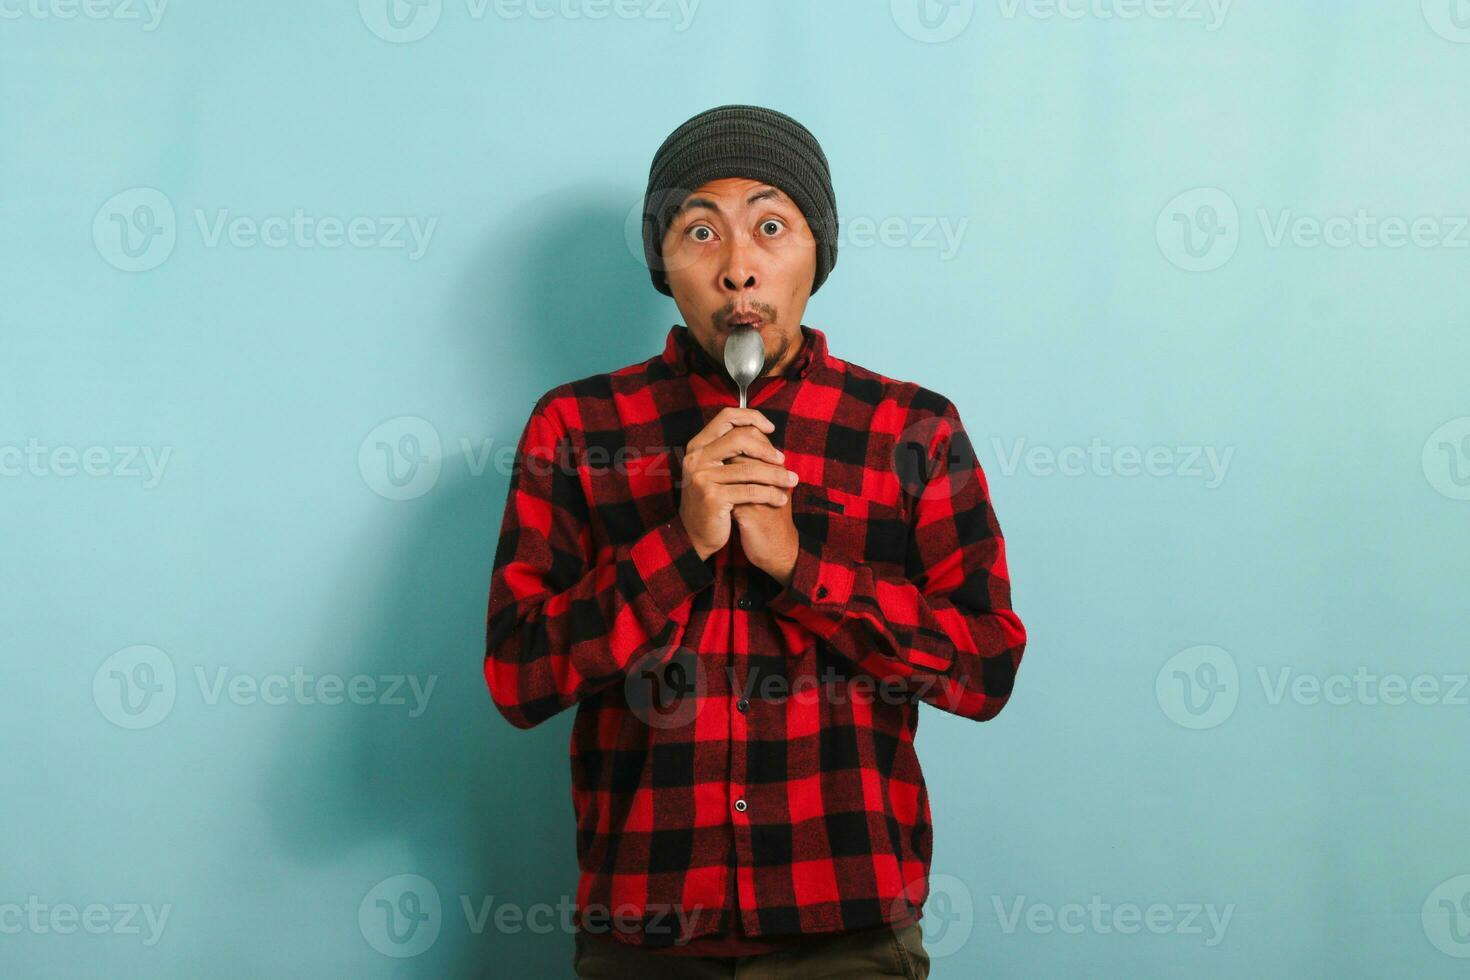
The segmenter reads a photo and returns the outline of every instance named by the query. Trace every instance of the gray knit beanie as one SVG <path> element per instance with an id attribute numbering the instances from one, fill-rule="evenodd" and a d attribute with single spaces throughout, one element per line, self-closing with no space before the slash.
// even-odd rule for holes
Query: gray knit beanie
<path id="1" fill-rule="evenodd" d="M 816 268 L 811 292 L 815 294 L 835 264 L 837 252 L 837 212 L 828 162 L 816 138 L 800 122 L 776 110 L 752 105 L 723 105 L 698 114 L 674 129 L 654 155 L 646 191 L 642 222 L 645 256 L 654 286 L 663 294 L 672 296 L 664 271 L 661 250 L 663 238 L 677 210 L 689 193 L 708 181 L 730 177 L 758 180 L 781 189 L 801 209 L 816 242 Z"/>

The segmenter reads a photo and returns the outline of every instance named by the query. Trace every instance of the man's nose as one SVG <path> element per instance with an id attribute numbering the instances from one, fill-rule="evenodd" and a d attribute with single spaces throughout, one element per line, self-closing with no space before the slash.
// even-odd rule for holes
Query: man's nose
<path id="1" fill-rule="evenodd" d="M 723 289 L 736 291 L 754 288 L 758 283 L 753 244 L 746 240 L 736 240 L 728 248 L 722 276 Z"/>

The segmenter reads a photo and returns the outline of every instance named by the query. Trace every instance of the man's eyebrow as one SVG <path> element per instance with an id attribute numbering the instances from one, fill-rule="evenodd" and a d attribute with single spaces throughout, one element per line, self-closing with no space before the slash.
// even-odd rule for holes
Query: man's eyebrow
<path id="1" fill-rule="evenodd" d="M 724 211 L 712 200 L 699 197 L 693 197 L 686 200 L 675 215 L 681 215 L 690 210 L 696 208 L 708 209 L 722 215 Z M 784 202 L 788 200 L 785 194 L 777 188 L 769 187 L 751 195 L 745 203 L 749 205 L 761 200 L 772 199 Z"/>

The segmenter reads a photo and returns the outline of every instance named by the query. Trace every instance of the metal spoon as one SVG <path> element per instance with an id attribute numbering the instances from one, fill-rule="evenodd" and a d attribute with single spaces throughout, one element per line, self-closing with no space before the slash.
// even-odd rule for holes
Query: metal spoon
<path id="1" fill-rule="evenodd" d="M 763 341 L 755 327 L 743 325 L 735 328 L 726 342 L 723 355 L 725 367 L 739 388 L 739 407 L 747 408 L 747 391 L 750 384 L 761 375 L 765 365 L 765 350 Z"/>

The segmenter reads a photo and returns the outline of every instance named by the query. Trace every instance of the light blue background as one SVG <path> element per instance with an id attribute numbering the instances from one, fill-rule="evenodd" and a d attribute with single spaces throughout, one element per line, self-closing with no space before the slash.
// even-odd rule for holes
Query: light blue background
<path id="1" fill-rule="evenodd" d="M 141 5 L 62 20 L 66 0 L 4 0 L 0 29 L 0 514 L 4 514 L 0 972 L 7 976 L 570 976 L 571 935 L 468 922 L 463 908 L 567 904 L 577 881 L 566 752 L 572 711 L 523 733 L 498 717 L 480 679 L 485 599 L 507 480 L 503 461 L 537 395 L 555 384 L 654 355 L 679 311 L 653 289 L 626 232 L 656 146 L 684 118 L 727 101 L 770 104 L 811 126 L 830 157 L 843 228 L 837 267 L 805 312 L 839 356 L 954 398 L 986 468 L 1029 641 L 1012 704 L 984 726 L 928 708 L 918 737 L 936 820 L 936 897 L 926 923 L 936 977 L 1461 977 L 1470 954 L 1465 705 L 1470 438 L 1466 311 L 1470 42 L 1448 1 L 1233 3 L 1220 21 L 1203 2 L 959 3 L 929 33 L 903 2 L 716 2 L 585 7 L 426 7 L 402 43 L 372 4 L 174 1 L 152 27 Z M 209 243 L 218 214 L 259 221 L 297 212 L 387 234 L 393 217 L 435 222 L 421 257 L 404 248 Z M 250 686 L 295 672 L 385 687 L 388 674 L 434 683 L 426 707 L 213 696 L 218 679 Z M 443 902 L 434 941 L 420 952 L 387 939 L 377 899 L 403 874 L 422 876 Z M 1335 705 L 1293 687 L 1363 672 L 1439 687 L 1426 703 L 1388 704 L 1355 688 Z M 113 215 L 149 226 L 138 188 L 156 189 L 173 211 L 173 250 L 159 237 L 130 272 Z M 1387 247 L 1372 229 L 1314 245 L 1311 227 L 1358 215 L 1423 224 L 1426 245 Z M 154 718 L 127 714 L 117 676 L 146 680 L 133 656 L 155 668 Z M 1092 447 L 1154 454 L 1154 471 L 1127 476 L 1085 455 Z M 57 934 L 49 909 L 95 905 L 99 933 Z M 169 913 L 156 943 L 120 921 L 129 903 Z M 1163 907 L 1156 932 L 1112 918 L 1126 904 Z M 1196 448 L 1229 460 L 1218 481 L 1188 459 Z M 1222 938 L 1189 906 L 1230 913 Z M 165 465 L 154 481 L 127 447 L 142 447 Z"/>

